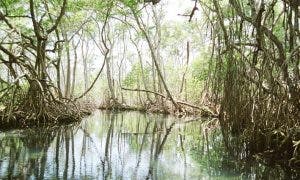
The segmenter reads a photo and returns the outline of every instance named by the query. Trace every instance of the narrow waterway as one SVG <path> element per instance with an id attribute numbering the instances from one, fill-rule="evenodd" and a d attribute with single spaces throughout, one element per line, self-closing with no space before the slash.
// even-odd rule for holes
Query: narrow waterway
<path id="1" fill-rule="evenodd" d="M 191 121 L 191 119 L 176 119 L 172 117 L 134 112 L 113 113 L 104 111 L 97 111 L 78 124 L 62 126 L 10 131 L 0 133 L 0 179 L 173 179 L 256 179 L 266 178 L 271 180 L 285 175 L 279 167 L 268 167 L 258 163 L 246 163 L 231 157 L 224 146 L 221 132 L 215 120 L 203 120 Z M 243 153 L 234 153 L 238 159 L 243 159 Z"/>

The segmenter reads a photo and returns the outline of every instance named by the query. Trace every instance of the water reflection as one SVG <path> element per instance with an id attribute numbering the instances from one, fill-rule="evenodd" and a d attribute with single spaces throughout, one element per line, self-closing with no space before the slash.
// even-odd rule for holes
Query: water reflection
<path id="1" fill-rule="evenodd" d="M 211 120 L 204 124 L 197 121 L 190 121 L 178 120 L 160 115 L 148 115 L 135 112 L 117 113 L 102 112 L 98 111 L 80 123 L 67 126 L 24 130 L 0 133 L 0 179 L 120 179 L 196 179 L 219 178 L 223 177 L 237 179 L 278 178 L 285 173 L 278 167 L 269 168 L 260 164 L 251 164 L 241 163 L 235 159 L 244 157 L 242 153 L 236 154 L 233 159 L 225 150 L 221 133 L 217 126 Z"/>

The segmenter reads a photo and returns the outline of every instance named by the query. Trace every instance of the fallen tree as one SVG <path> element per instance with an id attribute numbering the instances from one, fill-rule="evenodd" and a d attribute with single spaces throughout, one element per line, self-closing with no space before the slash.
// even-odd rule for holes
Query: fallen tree
<path id="1" fill-rule="evenodd" d="M 207 107 L 200 107 L 187 102 L 182 101 L 173 99 L 176 103 L 182 106 L 186 106 L 191 108 L 199 110 L 201 115 L 206 116 L 215 117 L 219 116 L 216 114 Z M 171 101 L 168 97 L 160 93 L 149 90 L 139 89 L 133 89 L 122 87 L 121 88 L 122 90 L 129 91 L 142 92 L 154 94 L 163 98 L 163 99 Z M 181 107 L 181 109 L 185 109 L 183 108 Z"/>

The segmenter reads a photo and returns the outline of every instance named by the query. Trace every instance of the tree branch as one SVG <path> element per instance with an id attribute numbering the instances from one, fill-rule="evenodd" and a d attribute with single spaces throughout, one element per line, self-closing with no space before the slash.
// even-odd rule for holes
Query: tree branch
<path id="1" fill-rule="evenodd" d="M 64 0 L 63 3 L 60 13 L 54 24 L 51 28 L 47 30 L 48 35 L 49 34 L 55 30 L 58 26 L 63 16 L 64 16 L 67 4 L 67 0 Z"/>
<path id="2" fill-rule="evenodd" d="M 151 93 L 161 97 L 165 99 L 171 99 L 169 98 L 168 98 L 164 95 L 160 93 L 148 90 L 140 89 L 131 89 L 123 87 L 121 87 L 122 90 L 131 91 L 142 92 Z M 199 110 L 203 109 L 195 105 L 193 105 L 187 102 L 181 101 L 176 101 L 176 103 L 187 106 L 197 109 L 201 109 Z"/>

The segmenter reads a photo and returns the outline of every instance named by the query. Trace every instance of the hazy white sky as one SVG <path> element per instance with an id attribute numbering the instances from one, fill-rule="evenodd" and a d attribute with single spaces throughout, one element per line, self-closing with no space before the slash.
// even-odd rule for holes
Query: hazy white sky
<path id="1" fill-rule="evenodd" d="M 195 2 L 191 0 L 161 0 L 160 4 L 161 3 L 162 3 L 167 6 L 166 17 L 167 20 L 182 21 L 187 21 L 188 19 L 188 17 L 180 16 L 177 14 L 189 14 L 192 10 L 194 6 Z M 198 16 L 199 16 L 199 12 L 197 13 L 196 11 L 195 18 Z"/>

